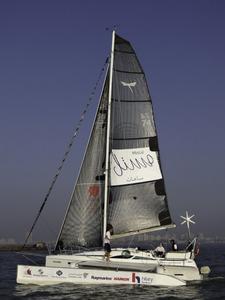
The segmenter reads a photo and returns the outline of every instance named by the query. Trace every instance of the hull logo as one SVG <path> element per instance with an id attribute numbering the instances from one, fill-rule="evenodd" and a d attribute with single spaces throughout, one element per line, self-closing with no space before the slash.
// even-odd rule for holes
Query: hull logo
<path id="1" fill-rule="evenodd" d="M 32 275 L 30 268 L 29 270 L 28 268 L 26 272 L 28 275 Z"/>
<path id="2" fill-rule="evenodd" d="M 60 276 L 64 273 L 60 270 L 59 270 L 55 273 L 59 276 Z"/>
<path id="3" fill-rule="evenodd" d="M 140 277 L 135 275 L 137 274 L 136 273 L 132 273 L 132 283 L 136 283 L 140 284 Z"/>

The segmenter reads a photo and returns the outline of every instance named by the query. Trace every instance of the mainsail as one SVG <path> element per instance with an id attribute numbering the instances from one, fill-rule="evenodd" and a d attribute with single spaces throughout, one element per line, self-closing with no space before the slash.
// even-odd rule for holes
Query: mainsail
<path id="1" fill-rule="evenodd" d="M 160 164 L 158 144 L 151 100 L 144 72 L 130 43 L 116 34 L 115 43 L 113 85 L 111 127 L 110 144 L 111 142 L 111 164 L 110 181 L 111 181 L 108 218 L 108 222 L 114 226 L 114 235 L 125 235 L 140 232 L 150 231 L 158 227 L 167 226 L 172 223 L 167 203 L 162 172 Z"/>
<path id="2" fill-rule="evenodd" d="M 108 189 L 107 222 L 113 225 L 115 237 L 170 227 L 172 223 L 168 207 L 159 156 L 158 142 L 153 114 L 152 104 L 144 72 L 130 43 L 116 34 L 115 39 L 113 72 L 112 77 L 112 89 L 109 142 L 110 162 L 109 182 Z M 69 246 L 102 246 L 104 199 L 104 174 L 107 167 L 105 163 L 106 150 L 106 130 L 108 107 L 109 83 L 109 75 L 107 75 L 103 91 L 84 159 L 58 240 L 58 245 Z"/>

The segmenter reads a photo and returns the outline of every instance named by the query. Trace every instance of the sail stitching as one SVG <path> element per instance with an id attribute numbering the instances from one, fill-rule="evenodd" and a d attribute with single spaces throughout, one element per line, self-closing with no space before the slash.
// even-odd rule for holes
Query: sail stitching
<path id="1" fill-rule="evenodd" d="M 137 103 L 141 102 L 140 103 L 144 102 L 148 102 L 152 100 L 151 99 L 143 100 L 130 100 L 122 99 L 124 100 L 118 99 L 113 98 L 112 101 L 119 102 L 125 102 L 134 103 L 132 102 Z"/>
<path id="2" fill-rule="evenodd" d="M 124 141 L 129 140 L 143 140 L 151 138 L 149 136 L 147 137 L 142 137 L 134 138 L 136 137 L 131 138 L 133 137 L 129 138 L 111 138 L 111 140 L 115 140 L 119 141 L 120 140 Z"/>

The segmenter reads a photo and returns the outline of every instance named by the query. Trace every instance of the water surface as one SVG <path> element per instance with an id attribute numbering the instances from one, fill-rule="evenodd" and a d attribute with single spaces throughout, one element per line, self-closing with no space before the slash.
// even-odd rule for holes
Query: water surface
<path id="1" fill-rule="evenodd" d="M 54 286 L 46 286 L 20 285 L 16 284 L 16 268 L 17 264 L 32 264 L 22 256 L 12 252 L 0 252 L 0 300 L 23 299 L 41 300 L 74 299 L 97 299 L 108 299 L 164 299 L 168 300 L 183 299 L 193 299 L 197 300 L 204 299 L 225 299 L 225 244 L 201 245 L 200 253 L 197 258 L 197 262 L 199 266 L 209 265 L 212 271 L 208 279 L 200 283 L 192 284 L 187 286 L 175 288 L 163 288 L 144 286 L 119 285 L 115 286 L 111 285 L 84 285 L 62 284 Z M 40 264 L 42 258 L 38 258 Z"/>

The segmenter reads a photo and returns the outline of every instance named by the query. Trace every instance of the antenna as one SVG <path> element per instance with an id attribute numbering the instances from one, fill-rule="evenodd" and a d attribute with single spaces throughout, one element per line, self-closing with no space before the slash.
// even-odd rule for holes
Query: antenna
<path id="1" fill-rule="evenodd" d="M 187 226 L 188 232 L 188 236 L 189 240 L 191 238 L 190 227 L 190 223 L 194 224 L 196 223 L 192 220 L 191 219 L 196 215 L 189 216 L 187 210 L 186 213 L 186 217 L 182 216 L 179 216 L 183 219 L 185 220 L 182 222 L 181 221 L 181 225 L 185 224 L 186 222 Z"/>
<path id="2" fill-rule="evenodd" d="M 105 27 L 105 30 L 108 31 L 116 31 L 119 27 L 119 25 L 117 24 L 112 25 L 114 26 Z"/>

